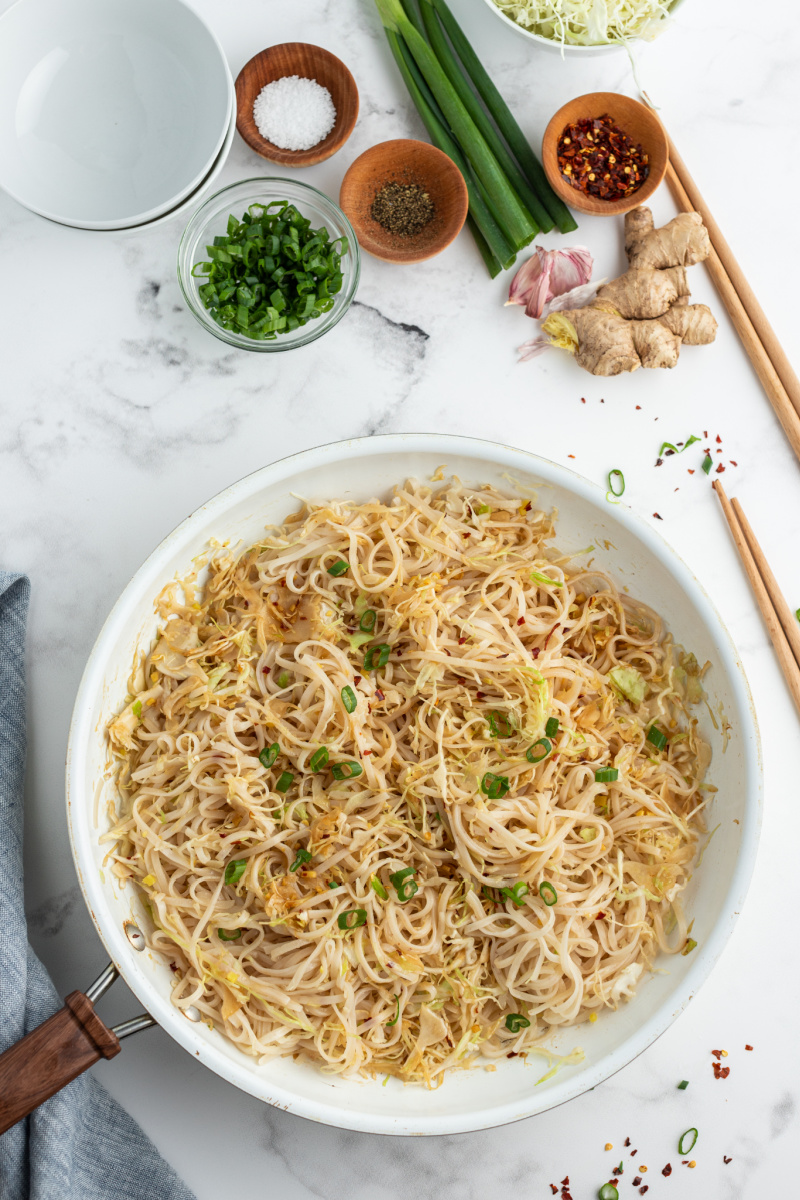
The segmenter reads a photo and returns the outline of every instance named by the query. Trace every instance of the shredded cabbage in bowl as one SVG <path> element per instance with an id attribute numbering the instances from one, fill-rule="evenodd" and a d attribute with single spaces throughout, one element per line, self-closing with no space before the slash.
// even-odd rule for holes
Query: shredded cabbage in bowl
<path id="1" fill-rule="evenodd" d="M 673 0 L 492 0 L 501 12 L 523 28 L 537 35 L 566 45 L 587 46 L 626 42 L 632 39 L 653 40 L 665 27 Z"/>

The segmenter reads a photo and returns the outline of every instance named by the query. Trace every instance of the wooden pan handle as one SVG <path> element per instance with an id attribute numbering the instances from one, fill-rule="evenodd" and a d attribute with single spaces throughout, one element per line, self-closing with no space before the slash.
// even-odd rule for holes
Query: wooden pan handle
<path id="1" fill-rule="evenodd" d="M 65 998 L 65 1007 L 6 1051 L 0 1057 L 0 1135 L 22 1119 L 101 1058 L 111 1059 L 121 1050 L 119 1039 L 100 1019 L 88 997 L 79 991 L 74 991 Z"/>

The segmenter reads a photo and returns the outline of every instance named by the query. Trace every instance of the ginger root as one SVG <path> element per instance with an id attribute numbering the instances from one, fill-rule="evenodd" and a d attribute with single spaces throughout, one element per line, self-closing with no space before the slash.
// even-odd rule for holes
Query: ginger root
<path id="1" fill-rule="evenodd" d="M 718 325 L 707 306 L 690 304 L 685 267 L 704 261 L 710 250 L 709 237 L 698 212 L 683 213 L 660 229 L 655 229 L 651 211 L 642 206 L 625 215 L 625 248 L 631 267 L 625 274 L 600 288 L 591 303 L 583 308 L 552 312 L 541 326 L 553 344 L 574 353 L 577 364 L 594 375 L 609 376 L 644 368 L 671 368 L 677 364 L 681 344 L 698 345 L 713 343 Z"/>

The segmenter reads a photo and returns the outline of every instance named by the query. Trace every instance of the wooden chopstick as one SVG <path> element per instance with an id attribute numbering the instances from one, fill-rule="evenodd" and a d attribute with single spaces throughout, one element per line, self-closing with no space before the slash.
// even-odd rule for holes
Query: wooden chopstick
<path id="1" fill-rule="evenodd" d="M 723 511 L 759 607 L 785 679 L 800 715 L 800 662 L 796 658 L 772 600 L 759 566 L 760 561 L 766 566 L 766 561 L 748 525 L 749 532 L 757 549 L 757 557 L 751 549 L 738 516 L 719 481 L 715 479 L 713 486 L 721 503 Z M 767 566 L 772 585 L 780 596 L 774 576 Z M 780 597 L 787 612 L 789 607 Z"/>
<path id="2" fill-rule="evenodd" d="M 668 133 L 669 160 L 694 210 L 700 213 L 720 262 L 733 286 L 749 319 L 768 355 L 783 386 L 796 411 L 800 416 L 800 381 L 735 257 Z"/>
<path id="3" fill-rule="evenodd" d="M 712 246 L 706 265 L 746 352 L 799 461 L 800 459 L 800 409 L 796 409 L 775 365 L 722 261 L 709 229 Z M 695 205 L 674 163 L 671 159 L 667 166 L 666 178 L 678 206 L 684 211 L 700 211 L 708 229 L 708 208 Z M 780 348 L 776 337 L 761 313 L 769 331 L 772 345 Z M 781 348 L 780 352 L 792 376 L 796 379 Z"/>
<path id="4" fill-rule="evenodd" d="M 768 593 L 774 610 L 780 622 L 792 650 L 793 655 L 800 669 L 800 623 L 789 607 L 783 595 L 738 499 L 732 498 L 731 505 Z"/>

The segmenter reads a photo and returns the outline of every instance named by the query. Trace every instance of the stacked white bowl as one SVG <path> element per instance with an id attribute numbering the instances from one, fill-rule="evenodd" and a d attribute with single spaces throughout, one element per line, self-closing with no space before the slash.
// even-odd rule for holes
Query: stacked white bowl
<path id="1" fill-rule="evenodd" d="M 192 207 L 220 173 L 234 136 L 236 114 L 233 81 L 222 48 L 212 32 L 183 0 L 19 0 L 0 17 L 0 186 L 27 208 L 53 221 L 83 229 L 114 230 L 148 227 L 172 218 Z"/>

